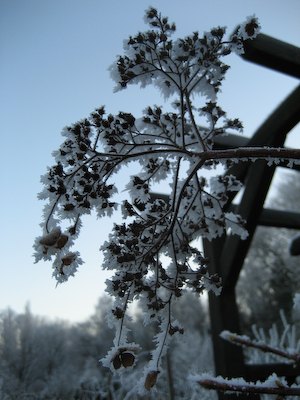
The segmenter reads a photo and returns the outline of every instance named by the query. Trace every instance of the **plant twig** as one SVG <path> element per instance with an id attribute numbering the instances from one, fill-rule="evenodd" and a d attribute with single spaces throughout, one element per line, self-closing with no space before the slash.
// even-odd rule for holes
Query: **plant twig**
<path id="1" fill-rule="evenodd" d="M 251 339 L 246 336 L 242 336 L 226 331 L 224 331 L 221 335 L 222 338 L 231 342 L 244 346 L 256 348 L 264 352 L 267 352 L 275 354 L 290 360 L 294 364 L 299 364 L 300 362 L 300 357 L 298 353 L 290 353 L 270 346 L 265 343 L 252 341 Z"/>
<path id="2" fill-rule="evenodd" d="M 300 386 L 294 387 L 288 387 L 283 385 L 279 380 L 275 382 L 278 387 L 266 386 L 262 384 L 238 384 L 230 383 L 230 381 L 220 381 L 216 379 L 210 379 L 207 378 L 203 379 L 197 380 L 197 383 L 201 386 L 207 389 L 220 390 L 224 392 L 229 391 L 247 393 L 267 394 L 271 394 L 285 396 L 289 395 L 294 396 L 300 396 Z"/>

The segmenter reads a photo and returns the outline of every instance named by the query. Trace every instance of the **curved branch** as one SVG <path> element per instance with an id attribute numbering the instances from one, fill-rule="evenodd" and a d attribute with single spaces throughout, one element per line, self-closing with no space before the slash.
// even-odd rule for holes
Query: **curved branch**
<path id="1" fill-rule="evenodd" d="M 273 159 L 287 160 L 294 159 L 300 160 L 300 149 L 275 148 L 273 147 L 241 147 L 236 149 L 216 150 L 209 150 L 205 152 L 201 153 L 194 153 L 205 160 L 222 159 L 240 159 L 244 158 L 251 159 L 255 158 L 264 159 L 272 158 Z"/>

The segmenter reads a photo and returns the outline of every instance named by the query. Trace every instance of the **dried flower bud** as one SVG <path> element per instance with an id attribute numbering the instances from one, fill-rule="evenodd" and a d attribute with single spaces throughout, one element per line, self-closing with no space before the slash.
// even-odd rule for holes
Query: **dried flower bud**
<path id="1" fill-rule="evenodd" d="M 125 352 L 121 354 L 121 360 L 122 364 L 124 367 L 125 368 L 132 366 L 135 360 L 135 356 L 133 354 L 126 352 Z"/>
<path id="2" fill-rule="evenodd" d="M 147 375 L 145 382 L 145 388 L 149 391 L 150 391 L 152 387 L 156 384 L 157 378 L 159 371 L 150 371 Z"/>
<path id="3" fill-rule="evenodd" d="M 51 246 L 55 245 L 55 244 L 61 235 L 61 230 L 58 226 L 57 228 L 53 228 L 48 235 L 44 236 L 40 241 L 40 243 L 47 246 Z"/>
<path id="4" fill-rule="evenodd" d="M 120 319 L 124 317 L 124 312 L 121 308 L 117 307 L 115 307 L 117 308 L 112 310 L 113 315 L 115 315 L 117 319 Z"/>
<path id="5" fill-rule="evenodd" d="M 60 249 L 64 247 L 67 242 L 69 238 L 67 235 L 61 234 L 55 245 L 56 248 Z"/>
<path id="6" fill-rule="evenodd" d="M 114 368 L 117 370 L 121 367 L 122 364 L 121 361 L 119 354 L 117 354 L 113 359 L 112 361 L 113 363 Z"/>
<path id="7" fill-rule="evenodd" d="M 256 19 L 254 17 L 247 25 L 246 23 L 245 30 L 245 31 L 249 37 L 253 36 L 255 32 L 255 28 L 256 30 L 259 26 Z"/>
<path id="8" fill-rule="evenodd" d="M 67 255 L 62 258 L 62 266 L 67 266 L 71 264 L 76 258 L 76 254 L 74 253 L 68 253 Z"/>

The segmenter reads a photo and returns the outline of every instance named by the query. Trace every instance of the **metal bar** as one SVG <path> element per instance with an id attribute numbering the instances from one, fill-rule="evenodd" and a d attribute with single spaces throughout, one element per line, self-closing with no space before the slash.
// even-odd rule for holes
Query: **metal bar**
<path id="1" fill-rule="evenodd" d="M 297 47 L 264 34 L 259 34 L 254 40 L 245 40 L 244 45 L 245 53 L 241 56 L 246 60 L 255 63 L 282 73 L 284 73 L 297 78 L 300 78 L 300 49 Z"/>
<path id="2" fill-rule="evenodd" d="M 287 134 L 300 120 L 300 84 L 276 109 L 262 125 L 261 125 L 246 145 L 250 147 L 258 146 L 283 145 L 282 141 L 278 142 L 277 138 Z M 240 163 L 230 168 L 227 172 L 228 174 L 232 174 L 243 182 L 250 164 L 250 162 L 246 163 Z"/>
<path id="3" fill-rule="evenodd" d="M 248 381 L 266 380 L 269 376 L 275 372 L 279 376 L 285 376 L 289 381 L 293 381 L 296 377 L 300 375 L 300 366 L 297 366 L 285 363 L 264 363 L 260 364 L 245 364 L 245 379 Z"/>
<path id="4" fill-rule="evenodd" d="M 275 171 L 275 167 L 268 167 L 265 161 L 260 160 L 250 166 L 246 180 L 246 186 L 240 204 L 237 205 L 236 212 L 246 220 L 246 228 L 249 234 L 248 238 L 242 241 L 238 235 L 228 235 L 225 242 L 221 255 L 222 264 L 220 266 L 220 274 L 223 284 L 223 288 L 227 287 L 235 287 L 236 283 L 246 255 L 250 246 L 255 230 L 259 220 L 261 211 L 266 197 Z"/>
<path id="5" fill-rule="evenodd" d="M 300 212 L 287 211 L 283 210 L 279 210 L 264 208 L 261 213 L 259 218 L 258 225 L 265 226 L 281 228 L 296 229 L 300 229 Z M 232 203 L 227 211 L 237 212 L 237 205 Z"/>

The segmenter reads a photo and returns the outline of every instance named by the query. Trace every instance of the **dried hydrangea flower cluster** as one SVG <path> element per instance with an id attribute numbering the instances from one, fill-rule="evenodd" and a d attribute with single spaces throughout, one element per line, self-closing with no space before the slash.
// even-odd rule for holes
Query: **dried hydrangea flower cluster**
<path id="1" fill-rule="evenodd" d="M 117 207 L 113 198 L 117 191 L 112 179 L 122 166 L 136 160 L 140 166 L 140 172 L 128 178 L 127 193 L 121 206 L 124 224 L 116 224 L 102 248 L 104 255 L 103 267 L 116 273 L 107 283 L 108 292 L 116 298 L 116 305 L 107 321 L 117 329 L 114 346 L 102 362 L 114 371 L 121 371 L 135 364 L 139 346 L 134 343 L 127 344 L 125 320 L 128 304 L 134 300 L 139 300 L 145 316 L 145 324 L 155 321 L 159 321 L 160 331 L 155 339 L 157 345 L 145 373 L 144 388 L 149 389 L 155 384 L 169 340 L 176 333 L 184 333 L 178 322 L 172 320 L 172 303 L 181 297 L 183 291 L 189 288 L 198 294 L 207 289 L 219 293 L 221 286 L 220 278 L 208 275 L 207 260 L 191 242 L 198 237 L 213 239 L 228 229 L 244 238 L 248 235 L 239 216 L 222 211 L 229 191 L 239 190 L 241 186 L 234 176 L 217 176 L 208 180 L 200 171 L 215 168 L 218 163 L 226 163 L 230 157 L 223 153 L 218 157 L 213 149 L 214 138 L 229 129 L 242 130 L 242 125 L 238 119 L 228 119 L 225 113 L 216 103 L 216 97 L 228 67 L 220 59 L 233 51 L 242 52 L 244 39 L 255 37 L 260 29 L 256 17 L 250 17 L 230 40 L 224 40 L 225 28 L 219 27 L 205 33 L 202 39 L 196 32 L 186 38 L 173 41 L 171 37 L 175 30 L 175 25 L 170 23 L 153 8 L 148 8 L 145 19 L 153 29 L 129 38 L 124 44 L 124 53 L 110 68 L 111 76 L 117 82 L 116 90 L 122 90 L 130 84 L 155 85 L 166 99 L 175 95 L 172 112 L 163 113 L 161 107 L 149 106 L 144 112 L 144 116 L 138 119 L 129 113 L 121 112 L 117 115 L 106 115 L 104 107 L 97 109 L 86 119 L 64 129 L 62 133 L 66 138 L 59 150 L 54 152 L 56 163 L 41 179 L 45 187 L 39 197 L 48 202 L 44 210 L 43 235 L 34 242 L 36 260 L 53 260 L 54 275 L 58 282 L 64 282 L 75 273 L 81 261 L 78 252 L 69 252 L 79 234 L 81 226 L 81 216 L 96 211 L 98 217 L 111 216 Z M 155 199 L 151 197 L 151 185 L 164 180 L 171 182 L 169 199 Z M 198 109 L 191 103 L 195 94 L 200 94 L 205 101 Z M 206 129 L 199 128 L 196 121 L 198 116 L 207 117 Z M 72 221 L 62 234 L 60 225 L 63 220 Z"/>

